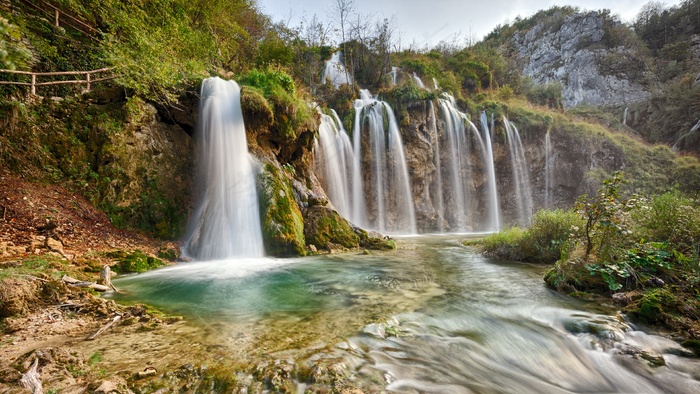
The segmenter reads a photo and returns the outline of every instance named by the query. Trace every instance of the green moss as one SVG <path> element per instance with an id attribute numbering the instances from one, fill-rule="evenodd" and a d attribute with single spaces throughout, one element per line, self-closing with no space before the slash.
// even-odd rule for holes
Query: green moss
<path id="1" fill-rule="evenodd" d="M 309 208 L 305 217 L 305 234 L 308 243 L 321 247 L 325 247 L 329 243 L 341 245 L 347 248 L 358 248 L 360 240 L 347 221 L 339 215 L 336 211 L 329 208 L 317 205 Z"/>
<path id="2" fill-rule="evenodd" d="M 300 210 L 296 202 L 291 184 L 282 170 L 267 162 L 263 167 L 258 178 L 259 186 L 259 197 L 263 238 L 267 254 L 280 257 L 297 256 L 305 255 L 304 221 Z"/>
<path id="3" fill-rule="evenodd" d="M 128 273 L 139 273 L 144 272 L 164 266 L 165 264 L 161 259 L 146 255 L 140 251 L 137 250 L 130 253 L 123 251 L 116 251 L 107 253 L 107 257 L 117 260 L 117 264 L 113 267 L 115 271 L 121 274 Z"/>
<path id="4" fill-rule="evenodd" d="M 650 324 L 659 323 L 663 323 L 670 318 L 670 314 L 676 313 L 679 304 L 676 296 L 667 289 L 663 288 L 656 288 L 650 290 L 644 291 L 642 297 L 634 304 L 627 307 L 627 312 L 640 322 Z"/>
<path id="5" fill-rule="evenodd" d="M 700 340 L 694 339 L 689 339 L 682 342 L 681 345 L 691 350 L 695 353 L 696 356 L 700 356 Z"/>
<path id="6" fill-rule="evenodd" d="M 272 106 L 265 97 L 263 91 L 257 88 L 249 86 L 243 86 L 241 89 L 241 106 L 245 122 L 246 128 L 250 128 L 257 131 L 269 129 L 274 121 L 274 115 Z"/>
<path id="7" fill-rule="evenodd" d="M 395 240 L 381 237 L 374 236 L 364 230 L 359 228 L 355 228 L 354 230 L 360 239 L 360 246 L 372 250 L 395 250 L 397 247 Z"/>

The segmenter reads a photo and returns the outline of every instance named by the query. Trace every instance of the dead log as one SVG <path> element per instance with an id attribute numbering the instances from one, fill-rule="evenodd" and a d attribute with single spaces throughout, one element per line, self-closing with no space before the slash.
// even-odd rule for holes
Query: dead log
<path id="1" fill-rule="evenodd" d="M 113 319 L 94 333 L 86 338 L 86 340 L 93 340 L 99 335 L 103 332 L 119 322 L 122 318 L 122 314 L 117 314 L 112 318 Z"/>
<path id="2" fill-rule="evenodd" d="M 71 277 L 65 275 L 61 278 L 63 282 L 70 286 L 82 288 L 85 287 L 93 289 L 100 292 L 105 292 L 110 290 L 110 287 L 98 284 L 94 282 L 85 281 L 81 281 Z"/>
<path id="3" fill-rule="evenodd" d="M 27 372 L 23 374 L 20 380 L 20 385 L 25 388 L 29 390 L 34 394 L 43 394 L 42 384 L 40 380 L 40 376 L 38 370 L 39 357 L 37 356 L 35 359 L 33 364 Z"/>
<path id="4" fill-rule="evenodd" d="M 117 288 L 112 284 L 111 279 L 111 278 L 113 274 L 111 270 L 109 265 L 104 265 L 101 271 L 99 283 L 109 288 L 110 288 L 116 292 L 119 292 Z"/>

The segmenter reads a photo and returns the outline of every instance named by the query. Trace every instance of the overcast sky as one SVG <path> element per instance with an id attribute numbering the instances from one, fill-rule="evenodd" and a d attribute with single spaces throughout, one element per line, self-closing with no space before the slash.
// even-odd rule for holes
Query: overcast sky
<path id="1" fill-rule="evenodd" d="M 455 36 L 459 36 L 461 41 L 470 38 L 479 40 L 494 29 L 497 25 L 512 21 L 516 16 L 527 17 L 540 10 L 549 8 L 554 5 L 572 5 L 584 10 L 595 10 L 608 8 L 625 22 L 632 21 L 642 6 L 648 2 L 647 0 L 581 0 L 577 1 L 561 0 L 428 0 L 354 0 L 356 13 L 363 15 L 374 15 L 378 19 L 395 17 L 397 30 L 401 33 L 402 46 L 406 47 L 415 42 L 419 48 L 435 45 L 442 40 L 451 41 Z M 320 18 L 336 25 L 332 17 L 334 0 L 257 0 L 260 9 L 276 22 L 281 21 L 289 22 L 291 26 L 298 26 L 303 17 L 309 19 L 315 14 Z M 682 0 L 667 0 L 661 2 L 671 5 L 678 4 Z"/>

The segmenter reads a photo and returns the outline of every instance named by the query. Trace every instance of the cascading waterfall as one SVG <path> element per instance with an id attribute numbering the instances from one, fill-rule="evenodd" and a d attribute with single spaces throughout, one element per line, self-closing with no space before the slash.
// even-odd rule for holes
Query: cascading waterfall
<path id="1" fill-rule="evenodd" d="M 488 118 L 485 111 L 482 111 L 480 118 L 480 122 L 482 127 L 483 139 L 485 146 L 484 164 L 487 170 L 489 184 L 488 185 L 487 200 L 489 207 L 489 220 L 486 224 L 486 228 L 490 231 L 497 231 L 501 227 L 500 210 L 498 200 L 498 196 L 492 145 L 490 133 L 488 125 Z"/>
<path id="2" fill-rule="evenodd" d="M 390 74 L 392 79 L 392 85 L 395 86 L 397 85 L 398 75 L 399 68 L 395 66 L 392 66 Z"/>
<path id="3" fill-rule="evenodd" d="M 394 114 L 389 105 L 372 97 L 367 90 L 361 90 L 361 98 L 355 101 L 355 120 L 353 130 L 353 144 L 354 160 L 352 181 L 353 209 L 352 221 L 361 226 L 375 229 L 381 232 L 416 234 L 416 221 L 410 182 L 402 140 Z M 373 205 L 365 204 L 364 195 L 368 196 Z M 384 127 L 386 120 L 388 128 Z M 366 129 L 366 136 L 362 133 Z"/>
<path id="4" fill-rule="evenodd" d="M 321 114 L 321 121 L 319 129 L 319 136 L 315 143 L 314 154 L 316 172 L 320 177 L 329 198 L 340 214 L 347 218 L 353 218 L 353 214 L 351 202 L 351 191 L 349 177 L 352 171 L 353 160 L 352 144 L 336 112 L 332 109 L 332 116 Z"/>
<path id="5" fill-rule="evenodd" d="M 529 225 L 533 210 L 533 202 L 531 189 L 528 172 L 528 168 L 521 139 L 517 128 L 504 116 L 503 121 L 505 126 L 510 155 L 515 191 L 515 199 L 519 222 L 522 227 Z"/>
<path id="6" fill-rule="evenodd" d="M 553 147 L 551 141 L 550 133 L 548 130 L 545 135 L 545 208 L 552 208 L 553 202 L 553 163 L 554 165 Z"/>
<path id="7" fill-rule="evenodd" d="M 469 189 L 467 181 L 471 179 L 468 161 L 470 154 L 467 142 L 467 127 L 468 117 L 455 108 L 453 96 L 444 94 L 444 98 L 439 99 L 440 106 L 442 111 L 444 124 L 443 133 L 444 142 L 442 146 L 446 160 L 446 175 L 450 181 L 450 187 L 443 190 L 443 198 L 446 203 L 446 209 L 450 212 L 451 228 L 457 231 L 466 231 L 468 225 L 466 216 L 469 211 L 467 207 L 467 201 L 470 197 Z M 442 166 L 440 154 L 437 154 L 438 167 Z M 448 216 L 444 211 L 442 216 Z M 440 179 L 442 174 L 437 174 Z"/>
<path id="8" fill-rule="evenodd" d="M 630 108 L 626 107 L 624 110 L 623 117 L 623 125 L 626 126 L 627 121 L 628 109 Z"/>
<path id="9" fill-rule="evenodd" d="M 420 77 L 414 72 L 413 71 L 412 78 L 414 82 L 419 88 L 424 89 L 425 89 L 425 86 Z"/>
<path id="10" fill-rule="evenodd" d="M 323 115 L 318 139 L 315 143 L 315 169 L 331 201 L 341 214 L 355 224 L 365 228 L 393 234 L 417 233 L 416 217 L 411 185 L 401 135 L 391 107 L 371 96 L 367 90 L 361 90 L 361 99 L 354 101 L 355 117 L 351 141 L 334 112 L 332 116 Z M 435 135 L 435 139 L 431 139 L 436 168 L 435 179 L 430 193 L 437 216 L 437 224 L 431 228 L 441 232 L 497 231 L 501 223 L 493 151 L 488 119 L 484 112 L 481 116 L 481 131 L 469 120 L 467 115 L 457 109 L 452 97 L 446 94 L 438 100 L 442 132 L 438 134 L 436 107 L 429 103 L 431 135 Z M 475 182 L 480 182 L 482 186 L 475 190 Z M 477 167 L 481 173 L 473 173 Z"/>
<path id="11" fill-rule="evenodd" d="M 436 113 L 433 102 L 429 101 L 429 108 L 431 116 L 430 119 L 430 126 L 431 130 L 435 136 L 434 149 L 434 154 L 436 162 L 436 173 L 437 177 L 436 182 L 436 191 L 435 195 L 437 204 L 436 208 L 438 216 L 438 221 L 437 228 L 440 234 L 445 231 L 444 223 L 445 219 L 444 200 L 443 189 L 442 174 L 440 154 L 441 154 L 440 143 L 440 137 L 438 134 Z"/>
<path id="12" fill-rule="evenodd" d="M 342 52 L 340 51 L 334 53 L 328 61 L 326 61 L 325 68 L 322 77 L 322 81 L 329 81 L 337 89 L 343 84 L 352 85 L 352 77 L 350 76 L 341 60 Z"/>
<path id="13" fill-rule="evenodd" d="M 236 82 L 223 80 L 216 77 L 205 79 L 202 84 L 201 93 L 198 145 L 198 161 L 197 182 L 201 193 L 199 197 L 197 207 L 189 221 L 187 233 L 183 243 L 183 252 L 190 257 L 200 260 L 213 260 L 237 257 L 260 257 L 264 254 L 254 171 L 252 159 L 248 152 L 245 130 L 240 103 L 240 89 Z"/>

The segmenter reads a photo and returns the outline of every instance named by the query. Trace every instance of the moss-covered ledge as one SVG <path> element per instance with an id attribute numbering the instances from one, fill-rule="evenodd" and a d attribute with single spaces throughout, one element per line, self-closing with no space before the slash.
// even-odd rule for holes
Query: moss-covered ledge
<path id="1" fill-rule="evenodd" d="M 302 214 L 296 202 L 290 180 L 283 169 L 277 168 L 274 164 L 267 162 L 262 167 L 258 176 L 259 199 L 263 240 L 266 252 L 269 256 L 283 257 L 304 256 L 306 243 L 304 233 L 304 222 Z"/>

